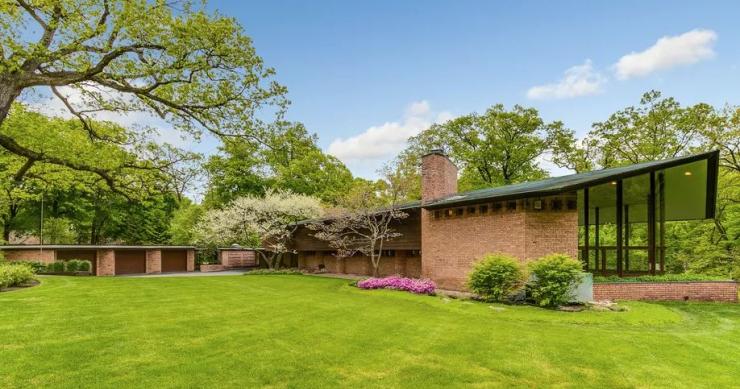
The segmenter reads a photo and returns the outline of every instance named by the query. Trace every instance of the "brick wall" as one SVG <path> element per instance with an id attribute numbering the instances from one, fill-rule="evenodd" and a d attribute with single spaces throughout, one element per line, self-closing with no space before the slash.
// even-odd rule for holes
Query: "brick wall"
<path id="1" fill-rule="evenodd" d="M 346 274 L 372 276 L 373 270 L 370 258 L 365 256 L 355 256 L 347 258 L 338 258 L 330 252 L 318 252 L 314 254 L 308 255 L 304 253 L 299 253 L 298 260 L 299 268 L 311 271 L 316 271 L 323 265 L 327 272 L 339 274 Z M 397 251 L 395 256 L 391 257 L 385 256 L 381 259 L 379 267 L 379 275 L 383 276 L 398 275 L 416 278 L 420 276 L 421 270 L 421 258 L 418 256 L 406 256 L 404 251 Z"/>
<path id="2" fill-rule="evenodd" d="M 738 302 L 738 289 L 737 282 L 731 281 L 703 281 L 699 282 L 639 282 L 609 283 L 594 283 L 593 288 L 594 300 L 692 300 L 715 301 Z"/>
<path id="3" fill-rule="evenodd" d="M 536 259 L 548 254 L 557 253 L 566 254 L 574 258 L 578 258 L 578 214 L 576 210 L 564 211 L 536 211 L 528 210 L 525 214 L 526 236 L 526 253 L 524 258 L 528 260 Z"/>
<path id="4" fill-rule="evenodd" d="M 104 276 L 115 275 L 115 254 L 114 250 L 108 249 L 97 250 L 97 276 Z"/>
<path id="5" fill-rule="evenodd" d="M 146 274 L 154 274 L 161 273 L 162 269 L 161 250 L 146 250 Z"/>
<path id="6" fill-rule="evenodd" d="M 563 253 L 577 258 L 578 235 L 577 212 L 573 210 L 563 211 L 536 211 L 523 209 L 524 201 L 518 201 L 516 210 L 507 210 L 503 209 L 484 215 L 475 215 L 433 219 L 433 211 L 422 211 L 422 276 L 434 280 L 441 289 L 463 290 L 470 270 L 476 260 L 488 253 L 504 253 L 526 261 L 538 258 L 551 253 Z"/>
<path id="7" fill-rule="evenodd" d="M 433 151 L 422 157 L 421 176 L 422 174 L 422 202 L 426 202 L 448 196 L 457 192 L 457 177 L 458 171 L 454 164 L 440 151 Z"/>
<path id="8" fill-rule="evenodd" d="M 195 250 L 191 249 L 188 249 L 186 253 L 186 271 L 189 272 L 193 272 L 195 269 Z"/>
<path id="9" fill-rule="evenodd" d="M 5 259 L 9 261 L 38 261 L 46 263 L 53 263 L 56 259 L 56 250 L 50 250 L 28 249 L 26 250 L 10 250 L 4 251 Z"/>

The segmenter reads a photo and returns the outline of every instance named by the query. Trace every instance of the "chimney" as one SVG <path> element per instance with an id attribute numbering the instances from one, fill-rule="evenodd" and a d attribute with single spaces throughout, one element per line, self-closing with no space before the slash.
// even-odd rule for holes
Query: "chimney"
<path id="1" fill-rule="evenodd" d="M 457 193 L 457 178 L 458 170 L 441 149 L 435 149 L 422 156 L 421 171 L 422 181 L 421 185 L 422 195 L 422 204 L 428 203 Z"/>

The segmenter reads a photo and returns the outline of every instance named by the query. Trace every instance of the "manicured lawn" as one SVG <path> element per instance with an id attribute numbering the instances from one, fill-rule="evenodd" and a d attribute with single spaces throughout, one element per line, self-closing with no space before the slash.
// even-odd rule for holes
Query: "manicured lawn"
<path id="1" fill-rule="evenodd" d="M 665 304 L 628 302 L 630 312 L 597 312 L 565 313 L 529 307 L 498 306 L 388 291 L 362 291 L 347 285 L 347 281 L 306 276 L 236 276 L 230 277 L 154 278 L 119 278 L 45 277 L 41 286 L 0 294 L 0 388 L 25 387 L 277 387 L 471 387 L 702 387 L 721 388 L 740 385 L 740 304 Z"/>

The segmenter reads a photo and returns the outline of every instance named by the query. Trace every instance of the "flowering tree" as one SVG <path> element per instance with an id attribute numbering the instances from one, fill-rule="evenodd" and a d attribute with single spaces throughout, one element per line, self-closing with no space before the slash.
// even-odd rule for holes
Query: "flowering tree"
<path id="1" fill-rule="evenodd" d="M 263 197 L 249 196 L 237 198 L 222 209 L 208 211 L 198 226 L 200 240 L 204 242 L 217 242 L 223 244 L 230 244 L 235 243 L 253 245 L 262 245 L 263 250 L 259 251 L 260 255 L 270 269 L 279 267 L 283 254 L 290 252 L 289 243 L 297 227 L 296 222 L 303 220 L 319 217 L 322 212 L 320 202 L 316 198 L 287 191 L 274 191 L 270 190 Z"/>
<path id="2" fill-rule="evenodd" d="M 403 235 L 393 227 L 396 222 L 406 218 L 408 214 L 400 210 L 395 200 L 397 196 L 391 195 L 391 206 L 378 207 L 378 195 L 372 191 L 367 190 L 357 194 L 349 203 L 350 208 L 337 211 L 327 219 L 309 224 L 308 228 L 315 232 L 314 237 L 327 242 L 336 252 L 337 257 L 342 258 L 349 257 L 358 252 L 370 258 L 373 268 L 373 276 L 377 277 L 380 263 L 385 242 Z M 396 193 L 392 188 L 389 192 Z"/>

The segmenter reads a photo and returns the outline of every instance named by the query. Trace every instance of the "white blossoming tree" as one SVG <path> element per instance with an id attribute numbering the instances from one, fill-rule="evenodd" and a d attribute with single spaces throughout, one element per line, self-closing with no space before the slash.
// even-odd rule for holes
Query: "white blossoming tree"
<path id="1" fill-rule="evenodd" d="M 284 254 L 291 252 L 289 244 L 297 227 L 296 222 L 321 216 L 322 208 L 319 200 L 313 197 L 294 193 L 287 191 L 275 191 L 269 190 L 264 197 L 248 196 L 237 198 L 222 209 L 208 211 L 198 226 L 200 241 L 223 244 L 260 244 L 264 249 L 259 251 L 260 255 L 270 269 L 278 268 Z"/>
<path id="2" fill-rule="evenodd" d="M 348 196 L 345 208 L 335 210 L 323 220 L 308 224 L 307 227 L 314 232 L 313 237 L 327 242 L 330 247 L 336 250 L 336 257 L 341 258 L 350 257 L 356 253 L 360 253 L 370 258 L 373 269 L 373 276 L 377 277 L 385 243 L 403 235 L 395 229 L 401 221 L 409 216 L 402 210 L 397 202 L 400 186 L 394 180 L 388 180 L 389 186 L 379 196 L 379 190 L 373 187 L 363 188 Z"/>

